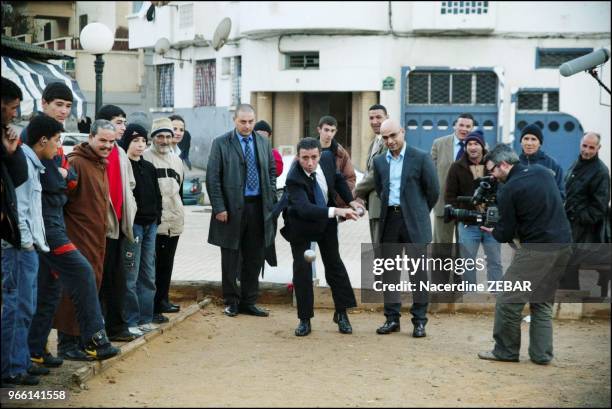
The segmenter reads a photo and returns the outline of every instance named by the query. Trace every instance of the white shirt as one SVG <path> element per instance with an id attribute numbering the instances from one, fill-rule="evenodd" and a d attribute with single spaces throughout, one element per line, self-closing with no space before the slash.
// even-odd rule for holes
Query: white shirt
<path id="1" fill-rule="evenodd" d="M 316 170 L 315 169 L 316 175 L 316 181 L 321 189 L 324 197 L 328 199 L 328 193 L 329 189 L 322 169 L 318 163 Z M 328 218 L 332 218 L 335 217 L 335 207 L 328 207 Z M 311 173 L 304 171 L 309 178 L 311 175 Z"/>

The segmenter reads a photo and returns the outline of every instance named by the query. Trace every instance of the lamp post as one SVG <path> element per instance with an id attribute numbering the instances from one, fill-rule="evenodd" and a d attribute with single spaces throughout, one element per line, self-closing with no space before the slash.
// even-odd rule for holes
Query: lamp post
<path id="1" fill-rule="evenodd" d="M 114 41 L 114 35 L 108 27 L 101 23 L 91 23 L 84 27 L 80 34 L 80 43 L 84 50 L 96 56 L 94 64 L 96 79 L 95 109 L 97 113 L 103 104 L 103 85 L 102 87 L 104 60 L 101 56 L 112 49 Z"/>

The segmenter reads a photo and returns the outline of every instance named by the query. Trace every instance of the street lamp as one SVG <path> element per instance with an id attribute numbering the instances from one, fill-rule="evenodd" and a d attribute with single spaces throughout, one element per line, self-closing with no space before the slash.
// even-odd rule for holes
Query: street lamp
<path id="1" fill-rule="evenodd" d="M 84 50 L 96 56 L 94 64 L 96 76 L 95 112 L 97 113 L 103 104 L 103 88 L 102 84 L 104 61 L 101 54 L 106 53 L 112 49 L 114 41 L 114 35 L 108 27 L 101 23 L 91 23 L 84 27 L 80 34 L 80 43 Z"/>

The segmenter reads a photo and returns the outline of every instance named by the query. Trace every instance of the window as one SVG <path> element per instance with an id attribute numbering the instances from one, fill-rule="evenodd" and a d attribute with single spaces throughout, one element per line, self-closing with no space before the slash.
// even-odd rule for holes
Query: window
<path id="1" fill-rule="evenodd" d="M 132 14 L 139 13 L 141 9 L 144 2 L 142 1 L 132 1 Z"/>
<path id="2" fill-rule="evenodd" d="M 157 65 L 158 100 L 158 107 L 174 107 L 174 65 L 172 64 Z"/>
<path id="3" fill-rule="evenodd" d="M 51 40 L 51 36 L 52 34 L 51 29 L 52 31 L 51 23 L 45 23 L 43 27 L 43 37 L 44 41 L 48 41 Z"/>
<path id="4" fill-rule="evenodd" d="M 587 54 L 594 50 L 591 48 L 583 48 L 569 49 L 557 48 L 559 49 L 551 48 L 538 48 L 536 51 L 536 68 L 557 68 L 564 63 Z"/>
<path id="5" fill-rule="evenodd" d="M 194 20 L 193 19 L 193 4 L 185 4 L 179 6 L 179 27 L 182 29 L 189 28 L 193 27 Z"/>
<path id="6" fill-rule="evenodd" d="M 242 69 L 241 60 L 241 56 L 235 56 L 237 57 L 232 57 L 231 64 L 232 91 L 232 105 L 235 106 L 239 105 L 241 102 L 241 75 Z"/>
<path id="7" fill-rule="evenodd" d="M 319 52 L 304 52 L 302 53 L 287 53 L 286 68 L 289 69 L 319 69 Z"/>
<path id="8" fill-rule="evenodd" d="M 522 91 L 518 93 L 517 102 L 517 110 L 521 111 L 550 112 L 559 112 L 559 95 L 558 91 Z"/>
<path id="9" fill-rule="evenodd" d="M 497 103 L 497 76 L 492 72 L 452 71 L 413 71 L 408 75 L 407 104 L 436 105 L 455 105 L 459 104 L 472 105 L 491 105 Z"/>
<path id="10" fill-rule="evenodd" d="M 474 14 L 488 14 L 489 1 L 442 1 L 441 4 L 440 14 L 445 15 L 456 15 L 461 14 L 465 15 Z"/>
<path id="11" fill-rule="evenodd" d="M 215 106 L 216 104 L 215 94 L 216 84 L 216 62 L 213 58 L 212 60 L 197 61 L 195 68 L 195 99 L 194 106 Z"/>
<path id="12" fill-rule="evenodd" d="M 83 14 L 79 16 L 79 33 L 83 30 L 86 25 L 87 27 L 88 21 L 88 16 L 87 14 Z"/>

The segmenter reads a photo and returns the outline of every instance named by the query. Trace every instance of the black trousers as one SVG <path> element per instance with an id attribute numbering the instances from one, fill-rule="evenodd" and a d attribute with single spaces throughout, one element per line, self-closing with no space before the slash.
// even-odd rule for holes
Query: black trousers
<path id="1" fill-rule="evenodd" d="M 159 314 L 169 302 L 169 292 L 176 250 L 180 236 L 172 236 L 158 234 L 156 237 L 155 274 L 156 293 L 154 299 L 154 313 Z"/>
<path id="2" fill-rule="evenodd" d="M 258 295 L 259 285 L 258 276 L 264 265 L 265 253 L 263 210 L 261 198 L 250 198 L 245 201 L 245 205 L 241 221 L 240 236 L 236 238 L 239 242 L 239 249 L 221 248 L 222 268 L 222 288 L 225 305 L 235 304 L 252 305 L 256 303 Z M 238 286 L 237 281 L 238 271 L 240 276 L 240 290 Z"/>
<path id="3" fill-rule="evenodd" d="M 404 222 L 400 207 L 388 207 L 381 243 L 412 243 Z M 421 291 L 413 292 L 413 299 L 421 302 L 413 302 L 410 312 L 413 316 L 412 320 L 413 324 L 421 323 L 426 324 L 427 322 L 426 314 L 428 305 L 427 298 L 427 294 Z M 401 302 L 398 292 L 384 292 L 384 313 L 388 321 L 389 320 L 399 321 L 400 316 Z M 394 270 L 383 273 L 383 283 L 399 283 L 401 274 L 400 270 Z M 427 281 L 427 270 L 418 270 L 415 275 L 410 275 L 410 282 L 419 286 L 419 282 L 423 281 Z M 396 258 L 398 248 L 391 249 L 383 246 L 383 258 Z M 411 248 L 406 248 L 406 254 L 410 257 L 413 252 Z"/>
<path id="4" fill-rule="evenodd" d="M 105 257 L 103 269 L 103 276 L 100 291 L 100 302 L 105 319 L 105 327 L 109 336 L 119 333 L 127 329 L 127 325 L 122 318 L 123 307 L 127 284 L 124 269 L 122 268 L 121 241 L 127 239 L 121 232 L 118 239 L 114 239 L 106 238 L 106 244 Z"/>
<path id="5" fill-rule="evenodd" d="M 347 271 L 340 256 L 336 221 L 332 219 L 328 224 L 322 239 L 317 240 L 325 270 L 325 278 L 331 289 L 336 311 L 341 311 L 357 306 L 356 301 Z M 311 264 L 304 259 L 304 252 L 310 248 L 310 241 L 292 242 L 291 247 L 293 258 L 293 281 L 296 298 L 299 319 L 309 319 L 314 316 L 313 306 L 314 300 Z"/>

